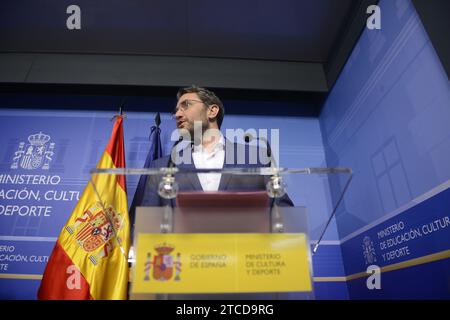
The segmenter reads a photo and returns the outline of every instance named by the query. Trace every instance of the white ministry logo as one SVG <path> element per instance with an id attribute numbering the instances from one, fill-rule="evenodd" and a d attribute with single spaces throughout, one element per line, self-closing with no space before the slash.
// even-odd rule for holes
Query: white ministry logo
<path id="1" fill-rule="evenodd" d="M 28 144 L 21 142 L 18 149 L 15 153 L 13 158 L 13 162 L 10 168 L 13 169 L 18 169 L 19 166 L 24 169 L 31 170 L 41 168 L 45 170 L 49 170 L 49 165 L 52 160 L 53 152 L 56 143 L 49 143 L 51 137 L 41 132 L 30 135 L 28 138 Z"/>
<path id="2" fill-rule="evenodd" d="M 364 257 L 366 265 L 371 264 L 377 261 L 376 256 L 375 250 L 373 244 L 373 243 L 370 238 L 371 237 L 365 236 L 363 240 L 363 244 L 362 245 Z"/>

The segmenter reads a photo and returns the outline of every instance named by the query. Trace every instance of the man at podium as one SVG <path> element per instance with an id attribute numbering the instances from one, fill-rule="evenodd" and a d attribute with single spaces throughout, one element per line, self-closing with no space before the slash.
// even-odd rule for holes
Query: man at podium
<path id="1" fill-rule="evenodd" d="M 174 119 L 181 138 L 174 146 L 170 155 L 158 159 L 152 162 L 151 167 L 155 168 L 176 166 L 180 169 L 190 170 L 195 169 L 250 168 L 270 167 L 273 159 L 268 152 L 270 160 L 266 161 L 259 156 L 258 147 L 248 144 L 238 144 L 225 138 L 220 131 L 225 112 L 223 104 L 216 94 L 208 89 L 194 86 L 179 89 L 177 96 L 177 104 L 173 112 Z M 197 174 L 183 174 L 176 178 L 180 191 L 202 191 L 206 192 L 223 191 L 257 191 L 266 189 L 267 177 L 255 175 L 227 175 L 219 173 L 199 173 Z M 141 206 L 159 206 L 168 204 L 167 200 L 160 197 L 157 189 L 159 177 L 149 177 Z M 277 200 L 278 206 L 293 206 L 292 202 L 286 194 Z M 179 142 L 185 140 L 191 141 L 187 146 L 177 152 L 175 147 Z"/>
<path id="2" fill-rule="evenodd" d="M 278 209 L 271 210 L 279 206 L 295 206 L 286 194 L 271 201 L 269 211 L 269 198 L 265 187 L 271 177 L 251 173 L 247 174 L 203 173 L 192 172 L 186 173 L 195 169 L 220 169 L 235 168 L 254 169 L 272 166 L 273 157 L 269 155 L 269 161 L 259 156 L 265 152 L 270 154 L 268 143 L 260 150 L 254 145 L 248 143 L 240 144 L 226 138 L 220 131 L 225 111 L 222 103 L 215 93 L 205 88 L 193 86 L 178 90 L 177 103 L 173 113 L 177 128 L 183 139 L 176 142 L 170 155 L 157 159 L 151 163 L 151 168 L 171 167 L 176 166 L 181 172 L 174 175 L 178 186 L 176 205 L 173 198 L 160 196 L 162 175 L 149 176 L 147 182 L 142 203 L 142 207 L 165 207 L 159 211 L 154 208 L 148 212 L 146 219 L 151 222 L 145 232 L 153 232 L 173 224 L 175 234 L 191 233 L 195 234 L 208 233 L 216 234 L 227 233 L 265 233 L 276 232 L 281 224 Z M 215 291 L 215 293 L 183 293 L 171 294 L 170 299 L 271 299 L 283 297 L 277 293 L 256 292 L 252 293 L 237 293 Z M 176 224 L 166 217 L 166 208 L 176 206 Z M 176 148 L 178 143 L 186 140 L 190 141 L 187 145 Z M 140 225 L 136 228 L 143 230 L 144 226 Z"/>

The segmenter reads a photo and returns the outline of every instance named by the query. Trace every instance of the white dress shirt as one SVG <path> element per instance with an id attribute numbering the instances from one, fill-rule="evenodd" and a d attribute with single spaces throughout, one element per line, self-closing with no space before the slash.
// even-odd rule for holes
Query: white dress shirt
<path id="1" fill-rule="evenodd" d="M 221 135 L 220 140 L 216 143 L 211 152 L 206 151 L 201 144 L 197 146 L 194 145 L 194 149 L 192 155 L 195 167 L 198 169 L 219 169 L 223 168 L 224 161 L 225 155 L 224 145 L 225 141 L 223 135 Z M 198 176 L 199 180 L 204 191 L 218 191 L 221 177 L 221 173 L 199 173 Z"/>

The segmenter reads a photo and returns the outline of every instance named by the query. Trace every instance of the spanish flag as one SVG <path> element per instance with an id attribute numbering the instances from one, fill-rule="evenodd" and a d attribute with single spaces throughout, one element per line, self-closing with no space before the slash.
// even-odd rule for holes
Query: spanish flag
<path id="1" fill-rule="evenodd" d="M 128 253 L 130 244 L 129 223 L 125 175 L 97 174 L 93 175 L 71 215 L 61 232 L 47 264 L 38 293 L 38 299 L 127 299 L 129 269 L 128 264 Z M 122 117 L 117 115 L 110 140 L 96 168 L 125 168 L 125 162 Z"/>

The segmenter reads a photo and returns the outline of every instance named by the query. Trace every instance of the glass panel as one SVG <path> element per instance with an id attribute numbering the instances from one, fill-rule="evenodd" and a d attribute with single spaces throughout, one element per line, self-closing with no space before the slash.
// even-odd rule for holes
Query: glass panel
<path id="1" fill-rule="evenodd" d="M 147 179 L 146 189 L 142 205 L 136 208 L 136 217 L 131 217 L 131 232 L 134 245 L 130 251 L 130 261 L 134 270 L 136 267 L 134 254 L 138 248 L 137 235 L 147 233 L 189 234 L 220 233 L 240 234 L 244 233 L 263 234 L 305 234 L 307 241 L 307 258 L 311 280 L 313 275 L 311 254 L 320 249 L 320 240 L 327 239 L 327 235 L 337 231 L 332 221 L 353 175 L 349 168 L 242 168 L 202 169 L 173 168 L 137 169 L 96 169 L 91 171 L 91 185 L 95 190 L 99 203 L 106 209 L 113 195 L 102 187 L 105 181 L 131 175 L 145 175 Z M 229 292 L 225 293 L 167 294 L 130 294 L 131 299 L 314 299 L 314 290 L 306 292 L 261 292 L 243 293 Z M 205 191 L 211 184 L 214 191 Z"/>

